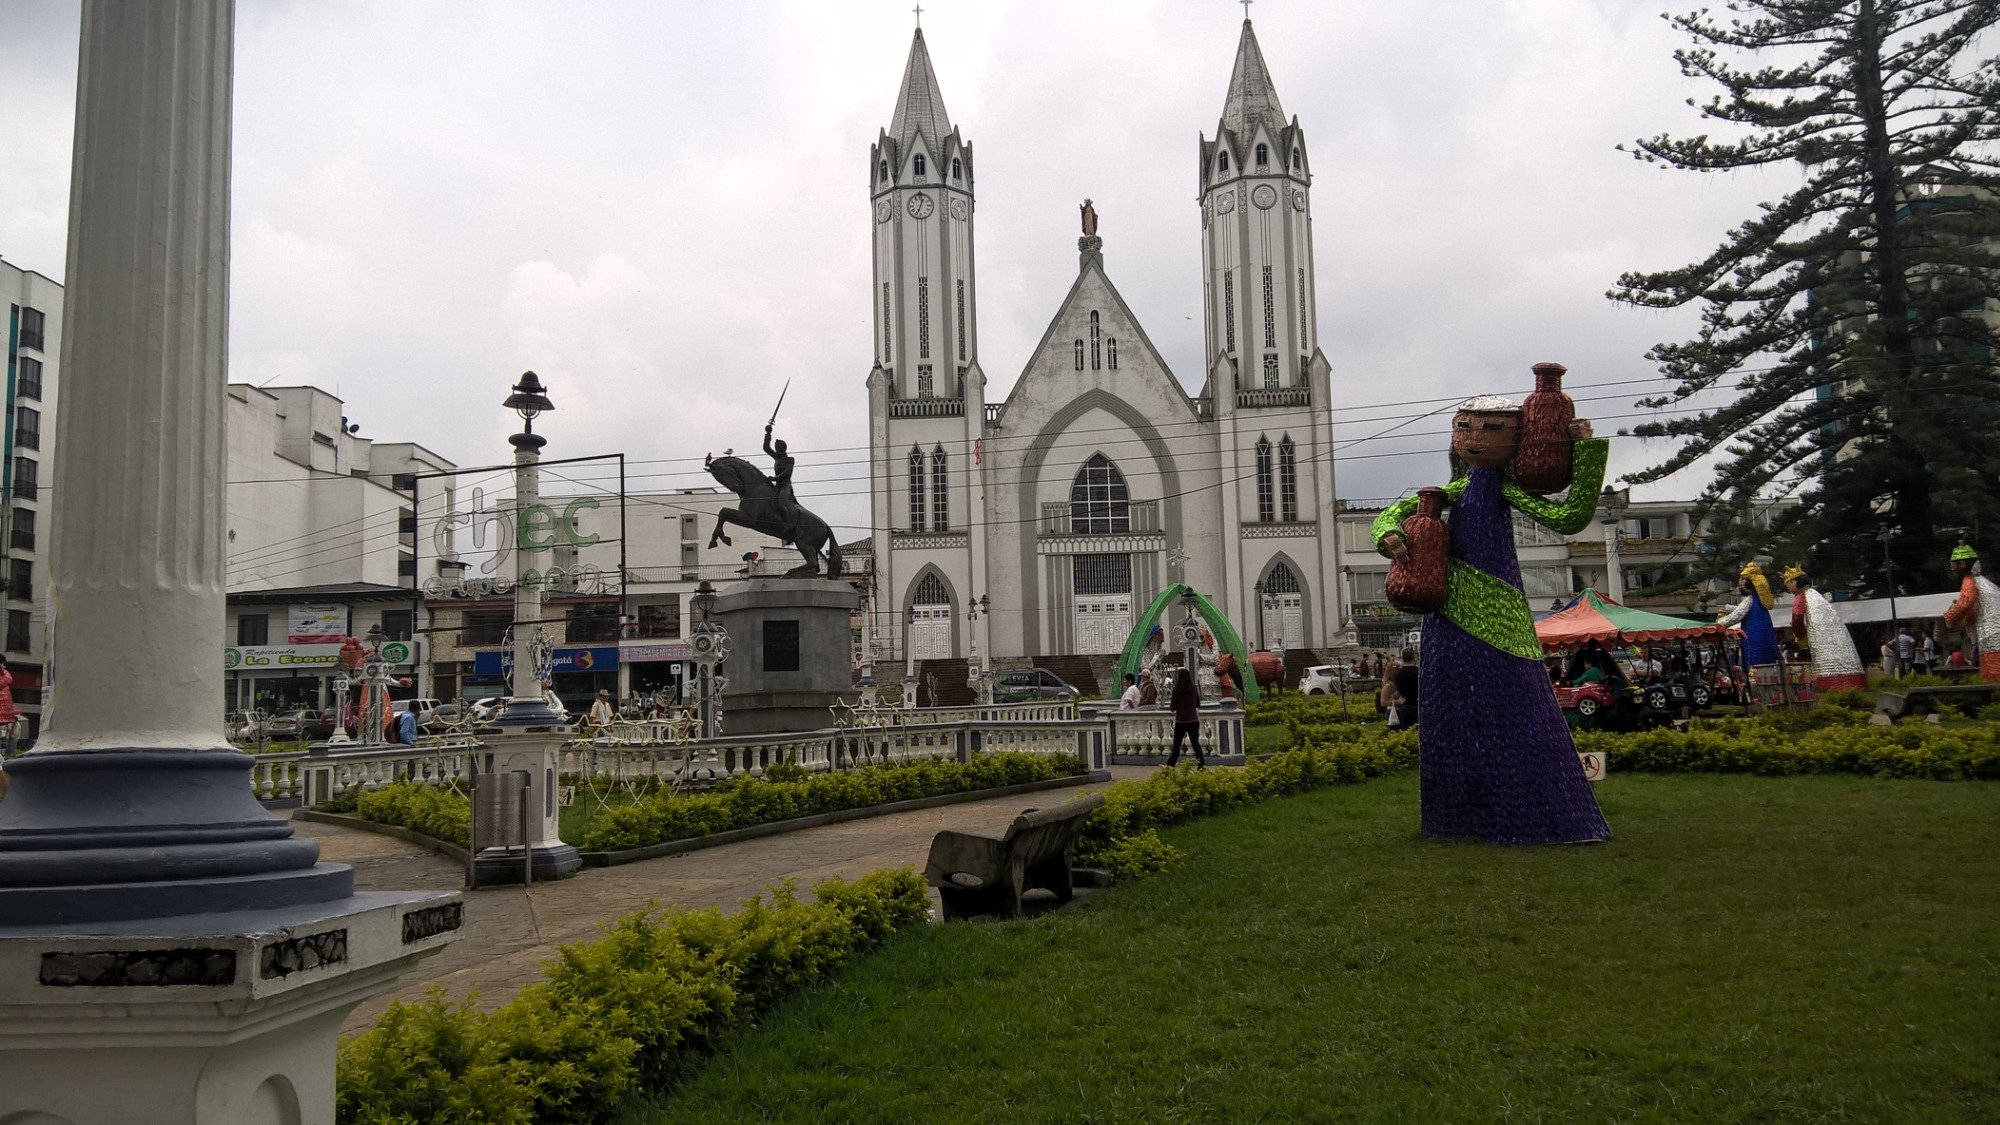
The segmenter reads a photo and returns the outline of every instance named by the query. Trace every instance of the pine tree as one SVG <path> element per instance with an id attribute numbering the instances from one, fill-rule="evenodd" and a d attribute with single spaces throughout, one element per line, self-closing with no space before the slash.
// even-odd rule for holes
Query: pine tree
<path id="1" fill-rule="evenodd" d="M 1733 570 L 1750 550 L 1806 560 L 1821 584 L 1874 592 L 1945 589 L 1949 528 L 1969 527 L 2000 551 L 2000 385 L 1995 366 L 2000 300 L 2000 64 L 1993 58 L 2000 0 L 1738 0 L 1725 20 L 1700 12 L 1666 18 L 1696 44 L 1674 54 L 1685 76 L 1716 81 L 1724 90 L 1698 109 L 1703 117 L 1729 126 L 1735 139 L 1652 137 L 1629 149 L 1641 161 L 1708 173 L 1775 165 L 1800 168 L 1802 184 L 1735 229 L 1708 257 L 1680 269 L 1623 275 L 1607 297 L 1644 308 L 1702 307 L 1702 327 L 1692 340 L 1658 344 L 1647 354 L 1677 386 L 1639 404 L 1671 415 L 1630 433 L 1684 439 L 1666 460 L 1627 479 L 1637 484 L 1663 478 L 1715 452 L 1721 455 L 1700 503 L 1737 557 L 1714 557 L 1715 570 Z M 1695 408 L 1690 399 L 1717 390 L 1730 395 L 1725 405 Z M 1796 496 L 1800 502 L 1767 518 L 1773 496 Z M 1889 535 L 1895 561 L 1885 567 L 1883 535 Z"/>

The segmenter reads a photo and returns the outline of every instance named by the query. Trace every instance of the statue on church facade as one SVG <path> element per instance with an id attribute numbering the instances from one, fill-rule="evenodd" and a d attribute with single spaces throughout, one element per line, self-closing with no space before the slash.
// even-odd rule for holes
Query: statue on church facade
<path id="1" fill-rule="evenodd" d="M 767 535 L 797 548 L 805 563 L 786 573 L 786 577 L 808 577 L 822 574 L 821 555 L 825 558 L 824 573 L 831 578 L 842 574 L 841 554 L 832 532 L 824 520 L 804 508 L 795 499 L 791 482 L 795 460 L 788 452 L 785 440 L 772 440 L 774 422 L 766 426 L 763 450 L 773 458 L 773 473 L 768 476 L 745 459 L 731 455 L 705 457 L 704 467 L 721 485 L 737 495 L 741 507 L 721 508 L 708 546 L 733 543 L 724 530 L 731 524 Z"/>
<path id="2" fill-rule="evenodd" d="M 1080 206 L 1081 216 L 1082 234 L 1087 237 L 1096 236 L 1098 225 L 1098 216 L 1092 200 L 1087 198 Z"/>

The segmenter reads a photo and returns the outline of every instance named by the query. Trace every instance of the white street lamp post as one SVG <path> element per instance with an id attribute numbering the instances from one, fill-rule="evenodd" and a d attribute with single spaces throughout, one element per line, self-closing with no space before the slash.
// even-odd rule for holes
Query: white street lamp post
<path id="1" fill-rule="evenodd" d="M 538 649 L 543 611 L 542 588 L 533 564 L 537 541 L 531 520 L 539 505 L 539 455 L 547 439 L 532 432 L 533 419 L 554 407 L 537 375 L 530 370 L 523 375 L 504 405 L 520 414 L 524 422 L 523 431 L 508 438 L 515 449 L 514 591 L 511 694 L 495 721 L 504 726 L 557 726 L 563 723 L 562 716 L 545 700 Z"/>

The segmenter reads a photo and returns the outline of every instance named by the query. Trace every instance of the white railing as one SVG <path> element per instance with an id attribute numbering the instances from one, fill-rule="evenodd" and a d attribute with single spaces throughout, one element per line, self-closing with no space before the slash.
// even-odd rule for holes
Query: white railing
<path id="1" fill-rule="evenodd" d="M 883 727 L 901 725 L 930 725 L 971 722 L 1028 722 L 1073 721 L 1078 718 L 1075 700 L 1049 700 L 1014 703 L 942 707 L 904 708 L 888 706 L 871 707 L 838 705 L 833 709 L 834 725 L 841 728 Z"/>
<path id="2" fill-rule="evenodd" d="M 300 767 L 307 755 L 301 751 L 296 752 L 253 755 L 254 763 L 251 772 L 251 784 L 257 797 L 269 800 L 287 800 L 301 795 L 303 784 Z"/>

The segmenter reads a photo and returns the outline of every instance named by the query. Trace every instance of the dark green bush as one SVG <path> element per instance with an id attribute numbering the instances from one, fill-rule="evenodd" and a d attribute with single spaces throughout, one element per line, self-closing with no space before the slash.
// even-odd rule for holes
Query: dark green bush
<path id="1" fill-rule="evenodd" d="M 676 794 L 664 789 L 624 807 L 607 809 L 592 819 L 582 844 L 587 851 L 623 850 L 818 814 L 951 793 L 965 792 L 1070 776 L 1082 772 L 1082 764 L 1074 755 L 1043 755 L 1008 752 L 979 755 L 966 764 L 946 759 L 924 759 L 907 763 L 812 775 L 796 780 L 743 777 L 707 793 Z"/>
<path id="2" fill-rule="evenodd" d="M 1100 851 L 1095 860 L 1117 879 L 1126 880 L 1142 878 L 1166 871 L 1180 862 L 1185 854 L 1160 839 L 1156 829 L 1148 829 L 1138 834 L 1125 837 Z"/>
<path id="3" fill-rule="evenodd" d="M 438 839 L 470 848 L 471 840 L 471 806 L 468 798 L 449 789 L 407 782 L 399 782 L 358 796 L 355 812 L 362 818 L 380 823 L 399 825 Z"/>
<path id="4" fill-rule="evenodd" d="M 435 994 L 422 1003 L 394 1003 L 373 1029 L 341 1045 L 337 1068 L 338 1120 L 371 1124 L 603 1122 L 636 1090 L 662 1088 L 685 1056 L 755 1017 L 767 1004 L 925 917 L 928 895 L 922 878 L 908 870 L 875 872 L 852 883 L 830 881 L 815 887 L 816 902 L 802 903 L 788 884 L 730 916 L 715 910 L 637 913 L 612 924 L 602 938 L 565 947 L 546 978 L 492 1014 L 449 1004 Z"/>

